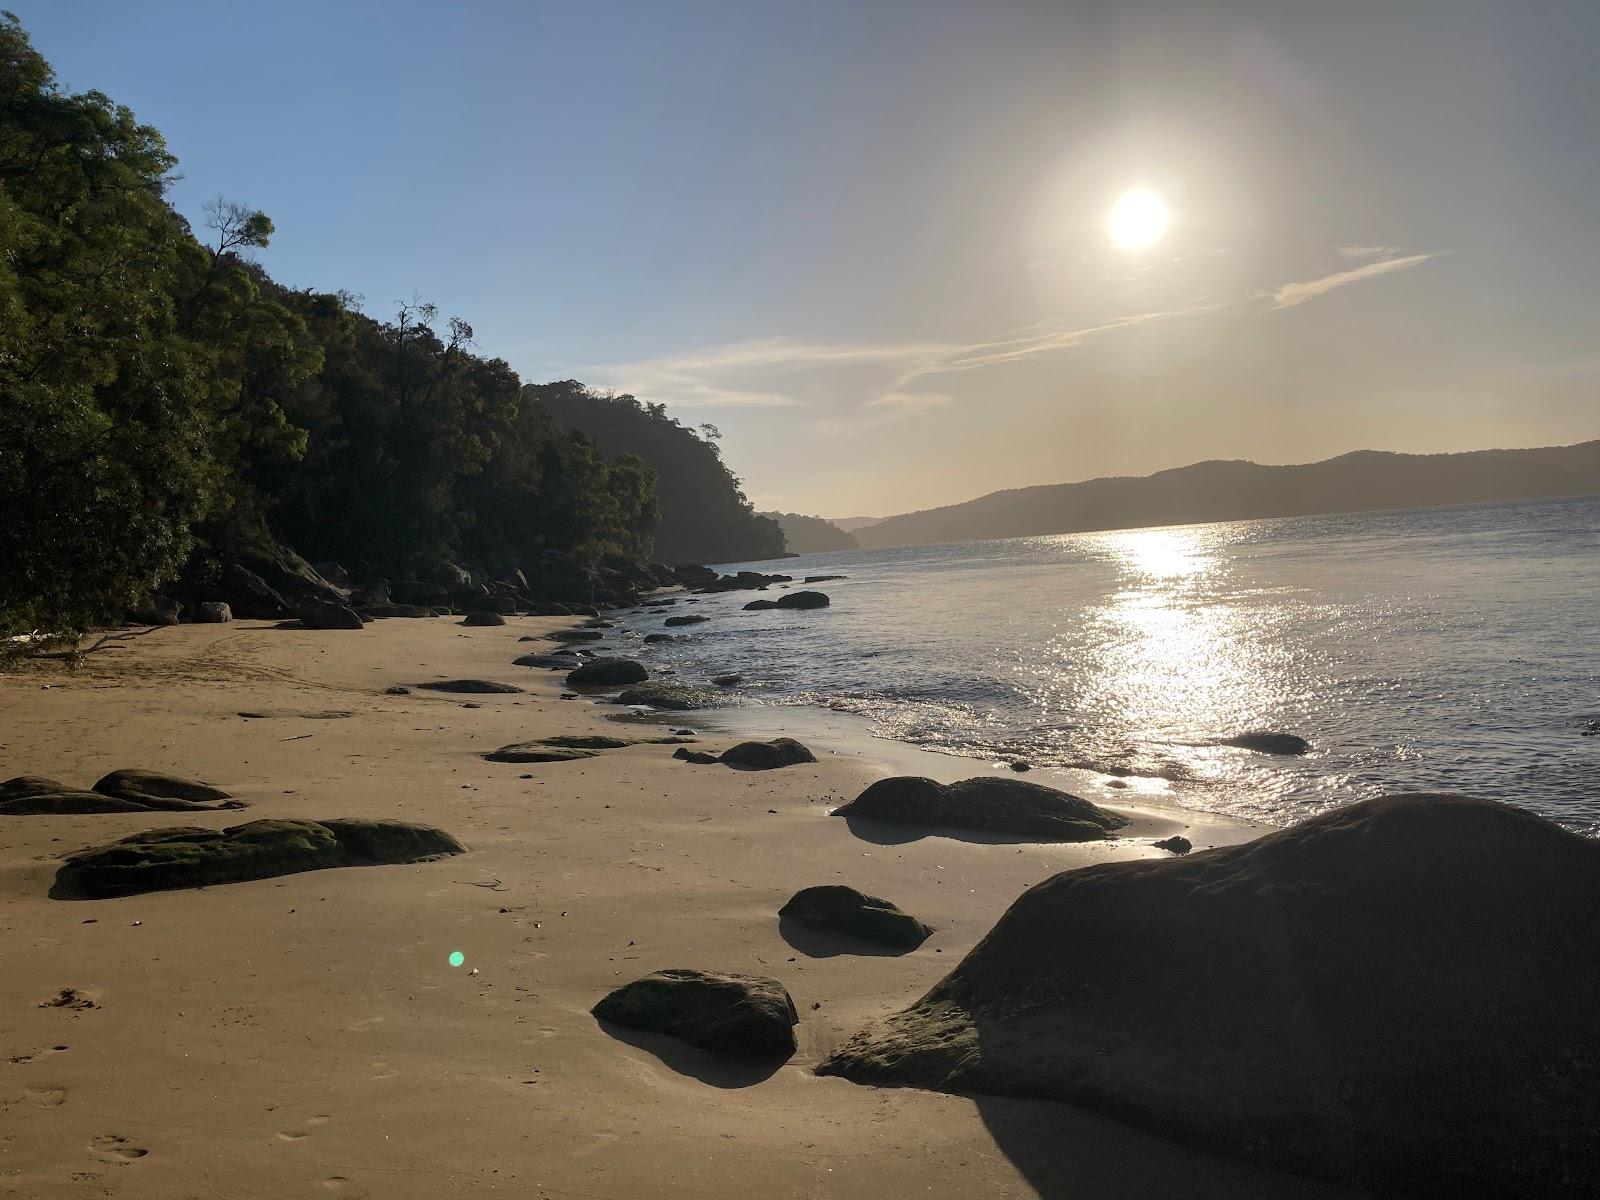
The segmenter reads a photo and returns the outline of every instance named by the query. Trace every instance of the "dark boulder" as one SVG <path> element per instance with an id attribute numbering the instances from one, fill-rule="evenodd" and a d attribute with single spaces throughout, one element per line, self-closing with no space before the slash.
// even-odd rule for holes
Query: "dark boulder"
<path id="1" fill-rule="evenodd" d="M 866 894 L 844 885 L 819 885 L 798 891 L 779 911 L 780 918 L 819 931 L 844 935 L 900 949 L 916 949 L 934 932 L 931 928 L 884 899 Z"/>
<path id="2" fill-rule="evenodd" d="M 352 582 L 348 573 L 339 563 L 332 561 L 323 561 L 311 565 L 316 574 L 332 585 L 339 588 L 348 588 Z"/>
<path id="3" fill-rule="evenodd" d="M 1039 784 L 1006 777 L 984 776 L 946 785 L 924 777 L 892 777 L 874 782 L 852 801 L 834 811 L 839 815 L 905 825 L 961 829 L 1029 837 L 1040 841 L 1075 842 L 1105 839 L 1128 823 L 1125 818 L 1099 808 L 1088 800 Z"/>
<path id="4" fill-rule="evenodd" d="M 555 652 L 522 655 L 513 660 L 513 665 L 529 667 L 541 667 L 566 671 L 572 670 L 580 660 L 569 654 Z"/>
<path id="5" fill-rule="evenodd" d="M 1600 844 L 1510 806 L 1449 795 L 1399 795 L 1350 805 L 1248 843 L 1178 858 L 1100 864 L 1059 874 L 1024 893 L 956 970 L 907 1010 L 859 1034 L 822 1064 L 820 1072 L 871 1084 L 1056 1099 L 1090 1107 L 1208 1151 L 1261 1159 L 1277 1167 L 1356 1182 L 1383 1196 L 1520 1198 L 1600 1195 L 1600 959 L 1593 947 L 1600 923 Z"/>
<path id="6" fill-rule="evenodd" d="M 681 747 L 672 754 L 675 759 L 686 761 L 698 765 L 710 765 L 719 762 L 718 756 L 702 751 L 694 751 Z"/>
<path id="7" fill-rule="evenodd" d="M 523 689 L 514 685 L 479 679 L 457 679 L 421 683 L 415 686 L 432 691 L 462 694 L 506 694 L 521 693 Z"/>
<path id="8" fill-rule="evenodd" d="M 152 596 L 141 602 L 129 611 L 128 616 L 132 623 L 156 626 L 170 626 L 179 624 L 184 607 L 180 602 L 166 597 Z"/>
<path id="9" fill-rule="evenodd" d="M 1253 731 L 1222 739 L 1219 744 L 1268 754 L 1290 756 L 1304 755 L 1312 748 L 1310 742 L 1299 736 L 1286 733 L 1266 731 Z"/>
<path id="10" fill-rule="evenodd" d="M 1024 760 L 1016 760 L 1009 763 L 1009 769 L 1015 772 L 1022 773 L 1028 772 L 1032 769 L 1030 763 Z"/>
<path id="11" fill-rule="evenodd" d="M 603 658 L 590 661 L 570 672 L 565 679 L 568 687 L 602 687 L 621 686 L 643 682 L 649 678 L 649 673 L 645 667 L 635 660 L 616 658 Z"/>
<path id="12" fill-rule="evenodd" d="M 793 1028 L 799 1020 L 792 1000 L 781 984 L 768 978 L 685 969 L 657 971 L 610 993 L 592 1009 L 595 1018 L 629 1029 L 669 1035 L 703 1049 L 732 1057 L 761 1060 L 787 1058 L 796 1050 Z"/>
<path id="13" fill-rule="evenodd" d="M 467 614 L 460 624 L 467 627 L 485 627 L 502 626 L 506 624 L 505 617 L 500 613 L 489 610 L 479 610 Z"/>
<path id="14" fill-rule="evenodd" d="M 674 635 L 663 633 L 652 633 L 644 636 L 643 640 L 644 644 L 657 644 L 671 642 L 675 640 Z"/>
<path id="15" fill-rule="evenodd" d="M 678 627 L 707 622 L 711 618 L 696 614 L 667 617 L 663 623 L 666 627 Z"/>
<path id="16" fill-rule="evenodd" d="M 1193 847 L 1192 842 L 1187 838 L 1180 835 L 1175 835 L 1153 843 L 1155 848 L 1165 850 L 1175 855 L 1180 856 L 1186 855 L 1192 851 Z"/>
<path id="17" fill-rule="evenodd" d="M 236 563 L 231 563 L 223 569 L 220 581 L 221 589 L 235 615 L 247 619 L 274 619 L 289 615 L 289 603 L 258 574 Z"/>
<path id="18" fill-rule="evenodd" d="M 64 815 L 121 812 L 146 812 L 159 809 L 180 808 L 208 810 L 214 807 L 243 807 L 242 803 L 229 801 L 226 805 L 210 806 L 179 801 L 154 803 L 110 795 L 96 791 L 84 791 L 52 779 L 34 776 L 21 776 L 0 783 L 0 815 L 11 816 L 36 815 Z"/>
<path id="19" fill-rule="evenodd" d="M 805 576 L 802 582 L 809 584 L 846 579 L 849 577 L 841 574 L 822 574 L 822 575 Z"/>
<path id="20" fill-rule="evenodd" d="M 743 678 L 742 674 L 736 673 L 728 673 L 715 676 L 712 679 L 712 683 L 719 687 L 732 687 L 736 686 L 742 682 Z"/>
<path id="21" fill-rule="evenodd" d="M 776 601 L 758 599 L 746 603 L 742 606 L 743 610 L 750 611 L 759 611 L 763 610 L 774 609 L 778 607 Z"/>
<path id="22" fill-rule="evenodd" d="M 590 629 L 570 629 L 556 631 L 548 635 L 548 639 L 560 642 L 571 643 L 596 642 L 602 640 L 605 635 L 603 631 Z"/>
<path id="23" fill-rule="evenodd" d="M 304 626 L 311 629 L 328 630 L 358 630 L 364 626 L 360 613 L 342 604 L 303 602 L 295 612 Z"/>
<path id="24" fill-rule="evenodd" d="M 828 607 L 831 603 L 829 597 L 824 593 L 808 590 L 798 590 L 783 595 L 774 602 L 778 609 L 814 609 Z"/>
<path id="25" fill-rule="evenodd" d="M 451 836 L 433 827 L 383 820 L 331 819 L 322 821 L 292 820 L 260 820 L 218 831 L 192 827 L 156 829 L 71 855 L 59 870 L 52 895 L 62 898 L 99 898 L 261 879 L 324 868 L 418 862 L 464 852 L 464 847 Z"/>
<path id="26" fill-rule="evenodd" d="M 508 745 L 483 755 L 487 761 L 509 763 L 537 763 L 573 761 L 596 757 L 596 751 L 582 748 L 554 746 L 544 742 L 527 742 Z"/>
<path id="27" fill-rule="evenodd" d="M 532 615 L 543 616 L 568 616 L 573 615 L 572 609 L 565 604 L 548 601 L 533 601 L 528 606 L 528 610 Z"/>
<path id="28" fill-rule="evenodd" d="M 194 619 L 196 623 L 229 623 L 232 619 L 232 613 L 230 607 L 227 603 L 219 601 L 205 601 L 196 606 Z"/>
<path id="29" fill-rule="evenodd" d="M 672 681 L 652 680 L 623 691 L 617 698 L 618 703 L 626 705 L 643 705 L 666 710 L 685 710 L 716 707 L 730 702 L 725 693 L 712 689 L 696 687 Z"/>
<path id="30" fill-rule="evenodd" d="M 154 800 L 174 800 L 192 804 L 215 804 L 231 799 L 228 792 L 203 783 L 144 769 L 126 768 L 109 772 L 93 785 L 93 790 L 104 795 L 143 802 Z"/>
<path id="31" fill-rule="evenodd" d="M 768 741 L 747 741 L 738 744 L 723 753 L 719 760 L 726 765 L 745 770 L 767 770 L 817 761 L 813 753 L 802 744 L 792 738 L 781 737 Z"/>

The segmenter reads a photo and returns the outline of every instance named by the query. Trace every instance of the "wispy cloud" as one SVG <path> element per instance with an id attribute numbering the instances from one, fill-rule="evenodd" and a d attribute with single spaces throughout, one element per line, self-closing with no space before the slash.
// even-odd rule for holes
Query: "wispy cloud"
<path id="1" fill-rule="evenodd" d="M 868 401 L 865 407 L 889 410 L 895 412 L 916 412 L 952 404 L 954 399 L 950 394 L 927 392 L 912 393 L 895 391 L 881 394 Z"/>
<path id="2" fill-rule="evenodd" d="M 1383 275 L 1417 266 L 1436 257 L 1436 253 L 1421 253 L 1387 259 L 1308 281 L 1287 283 L 1277 288 L 1272 294 L 1272 308 L 1279 309 L 1292 307 L 1321 296 L 1333 290 Z"/>
<path id="3" fill-rule="evenodd" d="M 1338 248 L 1339 255 L 1344 258 L 1357 260 L 1397 255 L 1401 252 L 1398 247 L 1378 245 L 1343 245 Z"/>

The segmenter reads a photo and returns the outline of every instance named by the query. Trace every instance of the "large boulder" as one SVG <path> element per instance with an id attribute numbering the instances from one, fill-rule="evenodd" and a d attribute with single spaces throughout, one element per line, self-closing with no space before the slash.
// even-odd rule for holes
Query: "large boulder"
<path id="1" fill-rule="evenodd" d="M 663 623 L 667 627 L 680 627 L 707 622 L 711 618 L 696 614 L 667 617 Z"/>
<path id="2" fill-rule="evenodd" d="M 702 1049 L 737 1058 L 770 1060 L 790 1057 L 796 1049 L 793 1028 L 799 1021 L 792 999 L 780 983 L 764 977 L 716 973 L 690 969 L 672 969 L 655 972 L 609 993 L 592 1010 L 594 1017 L 629 1029 L 670 1035 Z"/>
<path id="3" fill-rule="evenodd" d="M 236 563 L 230 563 L 222 571 L 220 585 L 234 615 L 248 619 L 275 619 L 289 614 L 288 602 L 258 574 Z"/>
<path id="4" fill-rule="evenodd" d="M 569 687 L 609 687 L 640 683 L 649 678 L 649 673 L 643 665 L 635 660 L 616 658 L 599 658 L 588 662 L 567 673 L 566 682 Z"/>
<path id="5" fill-rule="evenodd" d="M 835 810 L 836 815 L 904 825 L 951 828 L 1029 837 L 1040 841 L 1077 842 L 1104 839 L 1127 824 L 1126 819 L 1079 797 L 1043 785 L 1008 777 L 982 776 L 946 785 L 925 777 L 892 777 L 875 782 L 849 803 Z"/>
<path id="6" fill-rule="evenodd" d="M 1418 794 L 1363 801 L 1250 843 L 1176 858 L 1101 864 L 1059 874 L 1026 892 L 954 971 L 909 1009 L 857 1035 L 818 1068 L 862 1083 L 1059 1099 L 1097 1109 L 1196 1146 L 1411 1197 L 1600 1195 L 1600 962 L 1593 931 L 1600 926 L 1600 844 L 1509 806 L 1457 796 Z"/>
<path id="7" fill-rule="evenodd" d="M 725 765 L 746 770 L 767 770 L 817 761 L 815 755 L 801 743 L 789 737 L 781 737 L 768 741 L 748 741 L 739 743 L 721 754 L 720 761 Z"/>
<path id="8" fill-rule="evenodd" d="M 812 590 L 798 590 L 784 594 L 774 602 L 777 609 L 814 609 L 828 607 L 831 602 L 829 597 L 824 593 Z"/>
<path id="9" fill-rule="evenodd" d="M 418 862 L 464 852 L 464 847 L 447 833 L 431 827 L 387 820 L 330 819 L 326 820 L 260 820 L 218 831 L 192 827 L 156 829 L 69 856 L 59 870 L 53 895 L 65 898 L 100 898 L 245 881 L 334 867 Z"/>
<path id="10" fill-rule="evenodd" d="M 328 630 L 360 630 L 364 623 L 359 613 L 343 604 L 308 601 L 302 603 L 295 612 L 304 626 L 311 629 Z"/>
<path id="11" fill-rule="evenodd" d="M 205 601 L 196 606 L 194 619 L 196 623 L 229 623 L 232 619 L 232 613 L 230 607 L 226 602 L 218 601 Z"/>
<path id="12" fill-rule="evenodd" d="M 730 703 L 726 692 L 669 681 L 651 680 L 645 683 L 628 688 L 619 694 L 616 702 L 626 705 L 642 705 L 665 710 L 688 710 L 722 706 Z"/>
<path id="13" fill-rule="evenodd" d="M 919 947 L 933 932 L 931 928 L 884 899 L 866 894 L 844 885 L 820 885 L 804 889 L 794 895 L 779 911 L 779 917 L 817 931 L 844 935 L 894 948 L 909 950 Z"/>
<path id="14" fill-rule="evenodd" d="M 150 805 L 106 795 L 98 792 L 80 790 L 54 779 L 36 776 L 19 776 L 0 783 L 0 815 L 10 816 L 29 815 L 60 815 L 117 812 L 150 811 Z"/>
<path id="15" fill-rule="evenodd" d="M 488 627 L 503 626 L 507 623 L 503 615 L 495 611 L 485 609 L 468 613 L 461 623 L 465 627 Z"/>
<path id="16" fill-rule="evenodd" d="M 1252 731 L 1221 739 L 1220 744 L 1268 754 L 1288 756 L 1305 755 L 1312 747 L 1309 741 L 1297 735 L 1282 732 L 1262 731 Z"/>
<path id="17" fill-rule="evenodd" d="M 233 799 L 228 793 L 201 783 L 138 769 L 125 769 L 109 773 L 86 792 L 49 778 L 23 775 L 0 784 L 0 815 L 52 815 L 163 811 L 214 811 L 247 807 L 244 802 Z"/>
<path id="18" fill-rule="evenodd" d="M 550 640 L 569 643 L 594 642 L 602 640 L 605 635 L 603 631 L 591 629 L 569 629 L 556 631 L 548 635 Z"/>
<path id="19" fill-rule="evenodd" d="M 104 795 L 143 802 L 154 800 L 175 800 L 190 804 L 216 804 L 231 799 L 229 793 L 204 783 L 149 770 L 134 768 L 125 768 L 111 771 L 93 784 L 93 790 Z"/>

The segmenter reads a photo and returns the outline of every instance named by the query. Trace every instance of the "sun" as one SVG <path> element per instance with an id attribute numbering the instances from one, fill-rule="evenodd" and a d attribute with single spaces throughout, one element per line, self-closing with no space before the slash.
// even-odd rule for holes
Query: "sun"
<path id="1" fill-rule="evenodd" d="M 1113 245 L 1125 250 L 1138 250 L 1147 248 L 1160 238 L 1168 225 L 1168 210 L 1161 196 L 1146 188 L 1136 188 L 1121 195 L 1112 207 L 1108 217 L 1108 228 Z"/>

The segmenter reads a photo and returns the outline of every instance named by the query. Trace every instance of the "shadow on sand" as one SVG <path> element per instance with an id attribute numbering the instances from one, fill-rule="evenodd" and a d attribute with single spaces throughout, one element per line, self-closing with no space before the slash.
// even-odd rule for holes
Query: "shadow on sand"
<path id="1" fill-rule="evenodd" d="M 629 1029 L 597 1018 L 598 1025 L 607 1035 L 628 1045 L 647 1051 L 669 1068 L 681 1074 L 718 1088 L 733 1089 L 748 1087 L 770 1078 L 788 1061 L 788 1057 L 765 1060 L 744 1060 L 717 1055 L 690 1045 L 672 1036 Z"/>
<path id="2" fill-rule="evenodd" d="M 798 923 L 787 917 L 779 916 L 779 933 L 791 947 L 812 958 L 829 958 L 844 955 L 883 957 L 899 957 L 912 952 L 914 948 L 890 946 L 860 939 L 847 935 L 817 930 Z"/>
<path id="3" fill-rule="evenodd" d="M 854 836 L 877 845 L 889 846 L 905 844 L 929 837 L 940 837 L 974 844 L 997 845 L 1034 845 L 1052 842 L 1050 838 L 975 830 L 955 827 L 908 825 L 883 822 L 844 813 L 843 818 Z"/>

